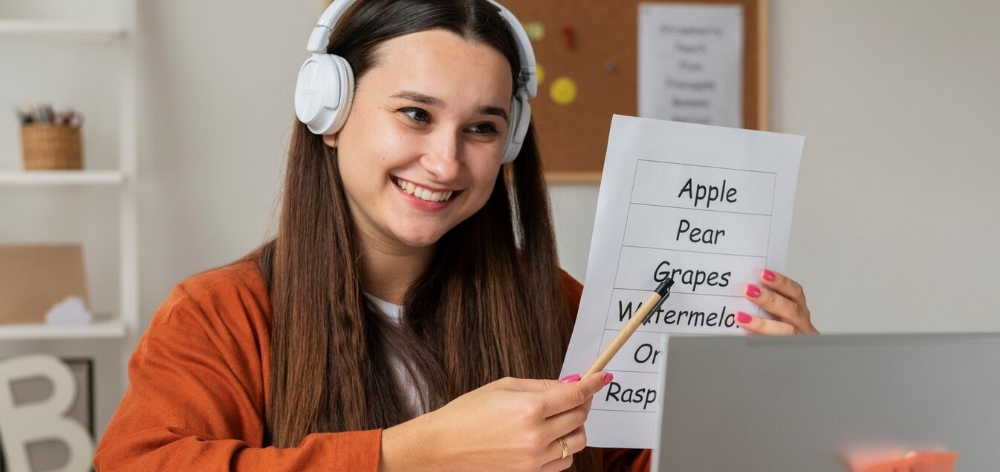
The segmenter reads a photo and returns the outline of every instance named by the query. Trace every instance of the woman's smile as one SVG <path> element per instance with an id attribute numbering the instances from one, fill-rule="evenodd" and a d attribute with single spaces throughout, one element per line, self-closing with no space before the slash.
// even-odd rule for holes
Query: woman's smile
<path id="1" fill-rule="evenodd" d="M 408 195 L 423 201 L 435 203 L 439 202 L 443 203 L 451 199 L 455 191 L 451 190 L 437 190 L 424 187 L 397 177 L 394 180 L 397 187 Z"/>

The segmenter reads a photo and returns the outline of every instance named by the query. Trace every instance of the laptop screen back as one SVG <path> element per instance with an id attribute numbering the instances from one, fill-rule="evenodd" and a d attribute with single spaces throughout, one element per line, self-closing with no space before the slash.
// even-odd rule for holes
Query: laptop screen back
<path id="1" fill-rule="evenodd" d="M 1000 470 L 1000 334 L 895 334 L 891 335 L 836 335 L 781 337 L 670 337 L 666 342 L 667 359 L 661 371 L 663 399 L 653 470 L 664 472 L 733 471 L 848 472 L 849 458 L 865 454 L 901 454 L 909 450 L 951 451 L 960 454 L 955 470 Z"/>

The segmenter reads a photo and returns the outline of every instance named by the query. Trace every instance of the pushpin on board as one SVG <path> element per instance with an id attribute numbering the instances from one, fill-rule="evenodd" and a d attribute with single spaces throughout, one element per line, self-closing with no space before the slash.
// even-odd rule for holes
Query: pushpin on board
<path id="1" fill-rule="evenodd" d="M 531 41 L 542 41 L 545 35 L 545 31 L 544 24 L 540 22 L 527 22 L 522 24 L 524 28 L 526 33 Z"/>
<path id="2" fill-rule="evenodd" d="M 564 40 L 564 44 L 567 50 L 571 50 L 575 49 L 575 33 L 572 27 L 568 26 L 563 26 L 560 30 Z"/>
<path id="3" fill-rule="evenodd" d="M 578 92 L 577 86 L 574 80 L 568 77 L 563 76 L 555 79 L 550 86 L 550 97 L 557 105 L 568 105 L 574 102 L 577 96 Z"/>

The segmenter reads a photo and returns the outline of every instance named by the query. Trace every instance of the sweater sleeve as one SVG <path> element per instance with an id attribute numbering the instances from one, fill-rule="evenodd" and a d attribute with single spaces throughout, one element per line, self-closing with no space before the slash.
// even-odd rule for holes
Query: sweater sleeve
<path id="1" fill-rule="evenodd" d="M 262 306 L 259 293 L 235 284 L 215 285 L 194 295 L 180 287 L 175 289 L 154 316 L 150 326 L 138 344 L 128 366 L 130 384 L 99 444 L 94 459 L 95 471 L 171 470 L 226 471 L 289 471 L 324 470 L 377 471 L 381 444 L 381 430 L 338 433 L 316 433 L 308 435 L 297 447 L 284 449 L 264 446 L 266 430 L 266 381 L 269 344 L 267 321 L 259 312 Z"/>
<path id="2" fill-rule="evenodd" d="M 601 459 L 604 472 L 649 472 L 651 465 L 651 450 L 635 449 L 603 448 L 596 450 Z M 578 312 L 583 289 L 581 284 L 566 272 L 562 272 L 562 282 L 569 304 L 574 323 Z"/>

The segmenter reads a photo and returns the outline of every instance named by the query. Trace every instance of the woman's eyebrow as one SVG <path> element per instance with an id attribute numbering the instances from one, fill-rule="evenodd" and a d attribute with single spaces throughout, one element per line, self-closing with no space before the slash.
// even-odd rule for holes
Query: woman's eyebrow
<path id="1" fill-rule="evenodd" d="M 447 107 L 443 100 L 421 93 L 407 90 L 403 90 L 392 95 L 391 98 L 404 99 L 443 109 Z M 505 121 L 509 121 L 507 112 L 502 108 L 486 105 L 478 107 L 477 113 L 496 116 L 501 118 Z"/>
<path id="2" fill-rule="evenodd" d="M 442 100 L 414 91 L 403 90 L 391 96 L 391 98 L 396 98 L 405 99 L 431 106 L 439 108 L 446 108 L 445 104 Z"/>
<path id="3" fill-rule="evenodd" d="M 498 107 L 490 106 L 481 106 L 478 111 L 482 114 L 498 116 L 506 122 L 509 122 L 508 116 L 506 110 Z"/>

